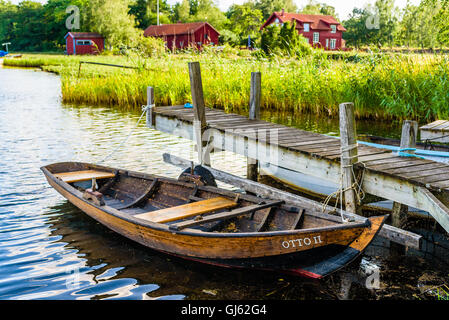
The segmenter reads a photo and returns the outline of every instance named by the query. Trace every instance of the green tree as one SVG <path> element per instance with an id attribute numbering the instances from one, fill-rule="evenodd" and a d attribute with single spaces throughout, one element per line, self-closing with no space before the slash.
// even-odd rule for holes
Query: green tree
<path id="1" fill-rule="evenodd" d="M 307 14 L 327 15 L 331 15 L 337 18 L 337 15 L 334 7 L 324 3 L 320 3 L 313 0 L 309 0 L 309 3 L 303 7 L 300 11 L 300 13 Z"/>
<path id="2" fill-rule="evenodd" d="M 271 54 L 275 53 L 276 47 L 277 49 L 278 40 L 280 32 L 280 27 L 276 24 L 272 24 L 267 27 L 263 29 L 261 39 L 261 48 L 265 53 L 270 55 Z"/>
<path id="3" fill-rule="evenodd" d="M 259 0 L 255 3 L 255 7 L 261 11 L 263 16 L 264 20 L 268 19 L 274 12 L 278 12 L 284 9 L 286 13 L 287 12 L 296 12 L 298 9 L 296 5 L 293 0 Z"/>
<path id="4" fill-rule="evenodd" d="M 136 0 L 129 5 L 129 14 L 134 16 L 136 21 L 136 26 L 141 29 L 146 29 L 148 26 L 157 24 L 157 0 Z M 166 0 L 159 0 L 159 24 L 167 24 L 171 22 L 170 18 L 171 12 L 171 8 L 168 4 Z"/>
<path id="5" fill-rule="evenodd" d="M 434 13 L 433 19 L 434 27 L 437 27 L 437 41 L 442 45 L 449 45 L 449 0 L 437 0 L 433 1 L 427 0 L 423 0 L 421 4 L 426 7 L 431 9 Z"/>
<path id="6" fill-rule="evenodd" d="M 10 36 L 13 43 L 14 41 L 14 48 L 18 50 L 31 51 L 35 51 L 44 49 L 43 41 L 46 39 L 45 26 L 42 22 L 43 20 L 43 7 L 41 3 L 30 1 L 22 1 L 17 7 L 16 15 L 13 18 L 13 27 Z"/>
<path id="7" fill-rule="evenodd" d="M 0 41 L 5 42 L 11 42 L 15 26 L 15 18 L 17 15 L 17 6 L 12 4 L 10 1 L 6 1 L 0 0 Z M 14 48 L 14 43 L 10 48 Z M 5 49 L 0 47 L 0 50 Z"/>
<path id="8" fill-rule="evenodd" d="M 356 8 L 354 9 L 349 19 L 343 22 L 343 24 L 347 31 L 344 35 L 344 39 L 346 40 L 348 45 L 353 45 L 357 46 L 364 45 L 375 45 L 380 46 L 388 44 L 392 45 L 395 43 L 397 35 L 400 30 L 399 25 L 399 11 L 394 5 L 394 0 L 377 0 L 374 5 L 367 5 L 364 9 Z"/>
<path id="9" fill-rule="evenodd" d="M 196 0 L 194 1 L 190 0 L 190 12 L 191 14 L 187 20 L 182 22 L 208 22 L 219 31 L 224 28 L 227 22 L 227 19 L 224 13 L 220 11 L 220 10 L 214 2 L 213 0 Z M 194 8 L 194 10 L 191 9 Z"/>
<path id="10" fill-rule="evenodd" d="M 134 17 L 129 14 L 129 3 L 125 0 L 90 0 L 90 7 L 92 31 L 98 32 L 104 36 L 106 40 L 106 45 L 112 48 L 125 45 L 126 46 L 130 46 L 135 45 L 135 39 L 142 33 L 134 27 L 135 23 Z"/>
<path id="11" fill-rule="evenodd" d="M 347 46 L 353 46 L 357 48 L 370 42 L 370 31 L 366 24 L 370 16 L 369 12 L 364 9 L 354 8 L 352 12 L 349 17 L 349 19 L 343 22 L 343 26 L 348 30 L 343 35 L 344 40 L 345 38 Z"/>
<path id="12" fill-rule="evenodd" d="M 171 18 L 174 23 L 181 22 L 186 22 L 189 20 L 190 14 L 190 4 L 189 0 L 181 0 L 183 1 L 177 3 L 173 6 L 172 11 Z"/>
<path id="13" fill-rule="evenodd" d="M 377 0 L 375 3 L 375 14 L 377 14 L 379 18 L 379 27 L 374 33 L 374 38 L 377 43 L 383 45 L 388 44 L 393 45 L 394 41 L 398 28 L 398 10 L 394 5 L 396 0 Z"/>
<path id="14" fill-rule="evenodd" d="M 417 23 L 417 19 L 419 12 L 419 7 L 411 4 L 409 0 L 408 0 L 406 5 L 403 10 L 402 19 L 399 25 L 398 39 L 398 43 L 405 45 L 409 47 L 415 45 L 417 42 L 418 31 Z"/>
<path id="15" fill-rule="evenodd" d="M 254 2 L 248 1 L 241 5 L 232 5 L 228 10 L 226 14 L 228 22 L 225 28 L 230 31 L 236 36 L 237 44 L 243 45 L 247 44 L 248 36 L 254 41 L 260 36 L 260 27 L 263 23 L 263 19 L 262 12 L 258 9 L 255 8 Z"/>
<path id="16" fill-rule="evenodd" d="M 297 32 L 295 23 L 287 22 L 280 26 L 273 24 L 263 30 L 261 41 L 261 48 L 267 55 L 277 54 L 300 57 L 304 55 L 312 53 L 312 49 L 304 37 Z"/>

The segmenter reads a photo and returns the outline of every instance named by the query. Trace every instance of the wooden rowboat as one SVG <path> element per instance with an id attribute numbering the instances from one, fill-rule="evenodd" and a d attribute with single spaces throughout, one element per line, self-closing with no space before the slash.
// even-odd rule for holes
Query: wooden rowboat
<path id="1" fill-rule="evenodd" d="M 338 270 L 357 258 L 371 242 L 382 226 L 386 217 L 371 217 L 360 223 L 342 223 L 341 218 L 317 212 L 313 209 L 293 207 L 281 200 L 269 200 L 245 194 L 238 193 L 202 184 L 199 176 L 186 175 L 184 181 L 90 164 L 73 162 L 51 164 L 41 168 L 51 186 L 78 208 L 110 229 L 147 247 L 184 258 L 225 267 L 272 270 L 314 278 L 321 278 Z"/>

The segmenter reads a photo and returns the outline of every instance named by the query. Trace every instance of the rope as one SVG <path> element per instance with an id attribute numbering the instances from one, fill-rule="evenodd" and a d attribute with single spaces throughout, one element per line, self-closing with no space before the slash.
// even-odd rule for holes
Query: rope
<path id="1" fill-rule="evenodd" d="M 343 194 L 350 190 L 354 190 L 358 202 L 360 205 L 365 197 L 365 193 L 362 188 L 363 181 L 365 175 L 366 167 L 365 163 L 359 161 L 352 164 L 346 165 L 342 165 L 342 169 L 345 168 L 351 168 L 351 172 L 354 180 L 354 183 L 350 186 L 346 188 L 343 188 L 343 170 L 341 170 L 340 183 L 340 188 L 336 191 L 330 194 L 325 200 L 322 208 L 322 212 L 324 212 L 330 201 L 334 196 L 336 199 L 334 210 L 335 213 L 338 207 L 338 203 L 340 199 L 340 215 L 344 224 L 350 222 L 350 218 L 346 219 L 343 213 Z M 359 144 L 354 144 L 341 148 L 341 153 L 351 151 L 357 148 Z M 357 178 L 354 169 L 354 165 L 358 163 L 363 164 L 363 169 Z M 351 160 L 356 158 L 359 156 L 355 156 L 343 157 L 342 155 L 342 160 Z"/>
<path id="2" fill-rule="evenodd" d="M 127 137 L 110 153 L 100 161 L 99 160 L 98 164 L 105 162 L 107 160 L 115 153 L 126 143 L 137 128 L 139 124 L 146 112 L 150 110 L 151 108 L 155 106 L 154 103 L 153 105 L 143 106 L 142 107 L 142 113 L 135 126 L 129 133 Z"/>
<path id="3" fill-rule="evenodd" d="M 416 158 L 425 159 L 424 157 L 420 156 L 417 155 L 413 153 L 408 153 L 403 151 L 415 151 L 418 149 L 414 148 L 403 148 L 398 150 L 398 156 L 403 157 L 407 157 Z"/>

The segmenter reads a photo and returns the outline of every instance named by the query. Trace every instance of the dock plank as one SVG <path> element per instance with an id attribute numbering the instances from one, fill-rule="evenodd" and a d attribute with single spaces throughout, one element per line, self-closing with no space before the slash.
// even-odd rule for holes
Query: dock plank
<path id="1" fill-rule="evenodd" d="M 402 173 L 412 173 L 421 171 L 425 171 L 439 168 L 448 167 L 448 165 L 444 163 L 434 162 L 436 163 L 429 163 L 431 164 L 426 163 L 422 164 L 414 164 L 410 166 L 406 167 L 387 169 L 389 170 L 383 170 L 391 174 L 398 174 L 398 175 Z"/>
<path id="2" fill-rule="evenodd" d="M 335 139 L 324 139 L 322 138 L 318 140 L 314 140 L 299 142 L 293 142 L 281 143 L 281 145 L 291 148 L 299 150 L 301 150 L 301 146 L 314 145 L 335 145 Z"/>
<path id="3" fill-rule="evenodd" d="M 437 174 L 429 176 L 415 178 L 413 180 L 426 184 L 431 184 L 435 182 L 448 181 L 449 179 L 449 173 L 444 173 L 446 174 Z"/>
<path id="4" fill-rule="evenodd" d="M 417 160 L 408 160 L 405 158 L 398 157 L 396 158 L 381 160 L 379 161 L 385 161 L 383 162 L 373 164 L 368 162 L 366 166 L 370 169 L 387 172 L 387 170 L 394 169 L 410 167 L 421 164 L 428 164 L 428 162 L 423 162 Z"/>
<path id="5" fill-rule="evenodd" d="M 420 127 L 420 129 L 422 129 L 426 130 L 431 129 L 440 125 L 446 122 L 446 120 L 437 120 L 433 122 L 424 126 Z"/>
<path id="6" fill-rule="evenodd" d="M 409 179 L 413 179 L 422 178 L 430 176 L 444 174 L 449 173 L 449 166 L 444 166 L 446 167 L 442 167 L 434 169 L 426 170 L 422 170 L 410 172 L 405 172 L 398 174 L 399 176 L 404 177 Z"/>

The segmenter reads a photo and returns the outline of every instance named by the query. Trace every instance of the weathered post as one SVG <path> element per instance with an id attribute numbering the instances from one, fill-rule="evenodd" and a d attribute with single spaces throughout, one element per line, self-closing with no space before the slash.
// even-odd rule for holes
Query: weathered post
<path id="1" fill-rule="evenodd" d="M 200 66 L 199 62 L 189 62 L 189 71 L 191 87 L 191 91 L 193 107 L 194 117 L 194 131 L 195 139 L 197 146 L 198 155 L 199 163 L 205 165 L 210 166 L 210 155 L 207 149 L 207 141 L 203 141 L 203 135 L 206 130 L 207 126 L 205 112 L 205 106 L 201 74 Z"/>
<path id="2" fill-rule="evenodd" d="M 411 155 L 415 153 L 416 143 L 418 131 L 418 123 L 415 121 L 405 120 L 403 123 L 401 137 L 400 150 L 400 154 L 411 154 Z M 408 206 L 404 205 L 400 203 L 394 202 L 393 207 L 391 218 L 391 224 L 395 227 L 402 229 L 405 225 L 407 221 L 408 211 Z M 391 243 L 390 247 L 393 254 L 403 254 L 405 251 L 405 247 L 401 245 L 395 243 Z"/>
<path id="3" fill-rule="evenodd" d="M 354 183 L 353 166 L 357 161 L 357 144 L 355 120 L 354 109 L 354 103 L 344 103 L 339 106 L 340 131 L 341 141 L 341 160 L 342 180 L 342 184 L 345 207 L 346 211 L 353 213 L 357 213 L 357 202 L 355 190 L 353 188 Z"/>
<path id="4" fill-rule="evenodd" d="M 147 87 L 147 106 L 149 109 L 147 110 L 146 119 L 146 126 L 150 128 L 154 126 L 155 125 L 153 117 L 154 113 L 153 114 L 154 100 L 154 88 L 152 87 Z"/>
<path id="5" fill-rule="evenodd" d="M 418 122 L 414 121 L 405 120 L 403 123 L 401 137 L 400 150 L 400 154 L 411 154 L 411 155 L 415 153 L 416 143 L 418 131 Z M 395 201 L 393 205 L 392 218 L 392 225 L 399 228 L 402 228 L 406 222 L 408 213 L 408 207 L 405 205 L 396 202 Z"/>
<path id="6" fill-rule="evenodd" d="M 250 103 L 249 108 L 249 120 L 259 120 L 260 118 L 261 91 L 261 72 L 252 72 L 251 75 Z M 248 157 L 247 162 L 247 179 L 254 181 L 257 181 L 258 177 L 258 160 Z M 257 152 L 254 153 L 257 154 Z"/>

